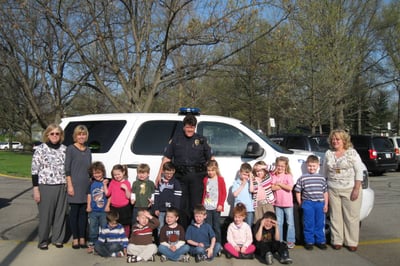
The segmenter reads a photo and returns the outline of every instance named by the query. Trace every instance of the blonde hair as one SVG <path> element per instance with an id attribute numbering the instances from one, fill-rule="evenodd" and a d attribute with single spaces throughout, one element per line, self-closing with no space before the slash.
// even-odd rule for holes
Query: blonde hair
<path id="1" fill-rule="evenodd" d="M 351 141 L 351 138 L 349 134 L 344 130 L 340 129 L 334 129 L 336 130 L 332 130 L 328 138 L 330 148 L 333 150 L 335 149 L 332 146 L 332 140 L 335 136 L 339 138 L 343 141 L 343 148 L 346 150 L 354 146 L 352 145 Z"/>
<path id="2" fill-rule="evenodd" d="M 75 127 L 73 133 L 73 141 L 76 142 L 77 140 L 77 136 L 82 133 L 84 133 L 86 136 L 86 140 L 88 139 L 89 135 L 89 133 L 87 127 L 84 125 L 79 125 Z"/>
<path id="3" fill-rule="evenodd" d="M 256 171 L 257 166 L 267 166 L 267 164 L 263 161 L 259 161 L 255 163 L 253 167 L 253 175 L 256 175 L 257 174 Z M 261 169 L 263 170 L 265 174 L 267 174 L 267 170 L 265 169 Z"/>
<path id="4" fill-rule="evenodd" d="M 150 168 L 148 164 L 142 163 L 143 164 L 139 164 L 137 168 L 137 172 L 140 173 L 150 173 Z"/>
<path id="5" fill-rule="evenodd" d="M 207 170 L 210 169 L 216 171 L 217 176 L 221 176 L 219 169 L 219 168 L 218 164 L 216 160 L 209 160 L 206 164 Z"/>
<path id="6" fill-rule="evenodd" d="M 54 129 L 58 129 L 60 136 L 59 143 L 62 143 L 64 140 L 64 132 L 62 128 L 58 125 L 54 123 L 50 124 L 49 124 L 43 133 L 42 137 L 42 141 L 45 143 L 47 143 L 49 140 L 48 136 L 50 132 L 54 130 Z"/>
<path id="7" fill-rule="evenodd" d="M 283 156 L 280 156 L 276 158 L 275 162 L 276 166 L 280 161 L 285 163 L 286 167 L 285 165 L 285 174 L 291 174 L 291 172 L 289 164 L 289 159 L 287 157 Z M 276 174 L 276 169 L 275 172 Z"/>

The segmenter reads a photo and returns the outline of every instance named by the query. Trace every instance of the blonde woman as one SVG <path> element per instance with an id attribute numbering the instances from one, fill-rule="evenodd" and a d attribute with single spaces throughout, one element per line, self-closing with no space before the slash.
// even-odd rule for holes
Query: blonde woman
<path id="1" fill-rule="evenodd" d="M 331 227 L 331 242 L 334 249 L 339 250 L 343 245 L 347 246 L 348 250 L 353 252 L 357 250 L 359 239 L 359 233 L 360 211 L 362 199 L 362 194 L 361 183 L 363 178 L 362 169 L 362 162 L 360 156 L 352 146 L 349 134 L 343 130 L 338 129 L 331 132 L 329 138 L 330 149 L 325 153 L 324 169 L 328 184 L 329 204 L 329 208 Z"/>

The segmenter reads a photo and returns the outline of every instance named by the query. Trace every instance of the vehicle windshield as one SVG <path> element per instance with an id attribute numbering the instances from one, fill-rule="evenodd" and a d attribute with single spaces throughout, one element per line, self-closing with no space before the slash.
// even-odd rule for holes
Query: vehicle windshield
<path id="1" fill-rule="evenodd" d="M 277 151 L 281 153 L 289 154 L 293 154 L 294 152 L 287 149 L 277 144 L 266 136 L 266 135 L 257 130 L 256 130 L 247 124 L 243 122 L 241 122 L 242 124 L 243 125 L 252 131 L 257 135 L 265 142 L 270 146 Z"/>

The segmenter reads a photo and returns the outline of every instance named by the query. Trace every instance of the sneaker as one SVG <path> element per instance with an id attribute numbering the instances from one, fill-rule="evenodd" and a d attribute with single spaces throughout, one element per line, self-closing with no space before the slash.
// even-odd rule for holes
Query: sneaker
<path id="1" fill-rule="evenodd" d="M 230 254 L 227 250 L 225 253 L 225 255 L 227 259 L 231 259 L 233 256 L 234 255 Z"/>
<path id="2" fill-rule="evenodd" d="M 160 257 L 160 261 L 163 262 L 164 262 L 168 260 L 166 256 L 165 255 L 161 255 Z"/>
<path id="3" fill-rule="evenodd" d="M 223 251 L 219 250 L 216 255 L 217 257 L 221 257 L 222 253 L 222 252 Z"/>
<path id="4" fill-rule="evenodd" d="M 326 250 L 327 249 L 327 245 L 324 243 L 319 243 L 315 244 L 318 248 L 322 250 Z"/>
<path id="5" fill-rule="evenodd" d="M 307 250 L 312 250 L 313 248 L 313 244 L 308 243 L 304 245 L 304 248 Z"/>
<path id="6" fill-rule="evenodd" d="M 137 262 L 137 259 L 135 255 L 128 255 L 127 258 L 127 263 L 133 263 Z"/>
<path id="7" fill-rule="evenodd" d="M 239 253 L 239 259 L 254 259 L 254 254 L 247 254 Z"/>
<path id="8" fill-rule="evenodd" d="M 207 260 L 208 258 L 206 254 L 197 254 L 195 257 L 195 261 L 196 263 Z"/>
<path id="9" fill-rule="evenodd" d="M 295 243 L 293 242 L 287 242 L 287 246 L 289 249 L 293 249 L 295 247 Z"/>
<path id="10" fill-rule="evenodd" d="M 289 255 L 288 251 L 284 250 L 286 251 L 283 251 L 280 257 L 279 263 L 280 262 L 282 264 L 290 264 L 292 263 L 292 259 L 289 256 Z"/>
<path id="11" fill-rule="evenodd" d="M 185 255 L 181 255 L 178 261 L 181 262 L 185 262 L 186 263 L 190 262 L 190 256 L 186 254 Z"/>
<path id="12" fill-rule="evenodd" d="M 267 252 L 265 256 L 265 260 L 267 265 L 272 265 L 273 263 L 273 254 L 271 252 Z"/>

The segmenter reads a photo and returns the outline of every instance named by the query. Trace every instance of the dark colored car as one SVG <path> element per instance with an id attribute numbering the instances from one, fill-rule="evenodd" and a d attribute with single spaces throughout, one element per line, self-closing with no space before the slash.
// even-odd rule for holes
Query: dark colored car
<path id="1" fill-rule="evenodd" d="M 398 164 L 393 144 L 388 137 L 382 136 L 358 135 L 352 135 L 351 138 L 352 144 L 359 154 L 367 169 L 375 175 L 380 175 L 388 170 L 396 170 L 398 165 Z"/>
<path id="2" fill-rule="evenodd" d="M 326 151 L 329 147 L 329 145 L 327 141 L 328 137 L 323 135 L 291 135 L 273 135 L 269 136 L 270 139 L 281 146 L 290 149 L 304 150 L 313 152 L 319 156 L 323 156 Z"/>

